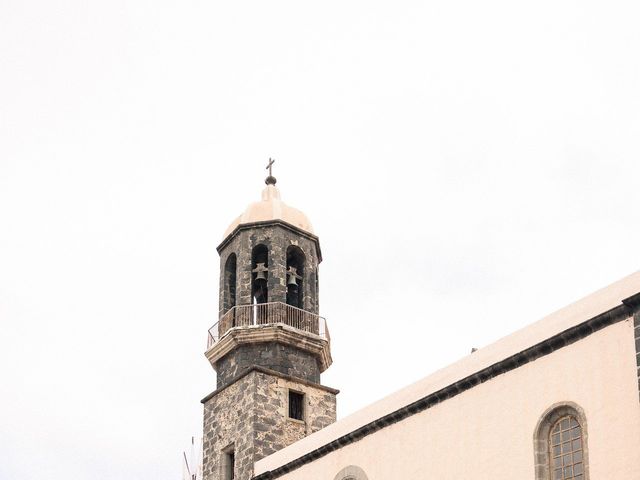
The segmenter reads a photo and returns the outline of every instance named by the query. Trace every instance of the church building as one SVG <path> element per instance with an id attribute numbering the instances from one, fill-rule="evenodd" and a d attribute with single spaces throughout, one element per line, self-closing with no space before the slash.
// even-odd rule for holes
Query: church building
<path id="1" fill-rule="evenodd" d="M 471 354 L 449 366 L 336 422 L 336 389 L 321 384 L 321 375 L 331 364 L 331 341 L 326 320 L 319 315 L 319 265 L 322 259 L 319 241 L 306 215 L 282 202 L 271 169 L 260 201 L 251 204 L 228 228 L 218 249 L 220 256 L 219 320 L 209 331 L 206 356 L 217 374 L 217 389 L 204 398 L 203 480 L 386 480 L 409 478 L 466 480 L 470 478 L 552 480 L 640 479 L 640 271 L 633 274 L 533 324 Z"/>

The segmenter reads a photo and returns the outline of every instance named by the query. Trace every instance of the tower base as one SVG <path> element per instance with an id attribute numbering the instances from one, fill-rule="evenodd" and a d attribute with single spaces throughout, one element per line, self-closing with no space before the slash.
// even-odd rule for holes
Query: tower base
<path id="1" fill-rule="evenodd" d="M 204 407 L 203 452 L 203 480 L 250 480 L 253 475 L 253 467 L 255 462 L 335 422 L 336 416 L 336 397 L 338 390 L 309 382 L 261 367 L 255 366 L 235 378 L 224 387 L 213 392 L 202 400 Z"/>

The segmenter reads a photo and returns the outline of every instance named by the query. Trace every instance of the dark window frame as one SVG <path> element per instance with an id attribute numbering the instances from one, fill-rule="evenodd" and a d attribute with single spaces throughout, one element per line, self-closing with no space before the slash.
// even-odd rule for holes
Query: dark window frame
<path id="1" fill-rule="evenodd" d="M 233 480 L 236 478 L 235 471 L 235 448 L 234 444 L 233 444 L 222 450 L 222 463 L 221 467 L 222 471 L 222 480 Z"/>
<path id="2" fill-rule="evenodd" d="M 304 406 L 305 400 L 305 394 L 302 392 L 290 389 L 288 392 L 288 418 L 299 421 L 304 421 L 305 410 Z"/>

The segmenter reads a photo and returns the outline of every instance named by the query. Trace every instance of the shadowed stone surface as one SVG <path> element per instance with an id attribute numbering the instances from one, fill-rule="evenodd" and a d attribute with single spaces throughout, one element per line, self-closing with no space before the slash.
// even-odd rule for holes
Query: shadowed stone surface
<path id="1" fill-rule="evenodd" d="M 217 387 L 221 388 L 231 380 L 252 367 L 257 365 L 314 383 L 320 383 L 320 370 L 315 356 L 311 354 L 287 345 L 279 344 L 274 342 L 245 345 L 232 351 L 217 363 Z"/>

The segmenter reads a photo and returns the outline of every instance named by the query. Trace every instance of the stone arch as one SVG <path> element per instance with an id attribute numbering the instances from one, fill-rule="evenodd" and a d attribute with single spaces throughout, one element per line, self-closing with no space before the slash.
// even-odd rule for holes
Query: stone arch
<path id="1" fill-rule="evenodd" d="M 551 471 L 551 430 L 558 421 L 564 417 L 572 417 L 576 419 L 581 429 L 581 437 L 584 471 L 582 479 L 589 480 L 588 444 L 587 421 L 584 411 L 580 406 L 573 402 L 561 402 L 553 405 L 546 410 L 539 419 L 534 431 L 534 453 L 535 475 L 536 480 L 552 480 Z"/>
<path id="2" fill-rule="evenodd" d="M 304 280 L 306 257 L 301 248 L 296 245 L 290 245 L 287 249 L 286 253 L 287 285 L 286 303 L 299 308 L 304 309 Z"/>
<path id="3" fill-rule="evenodd" d="M 265 279 L 261 281 L 259 270 L 268 269 L 269 265 L 269 252 L 267 246 L 261 243 L 257 245 L 252 249 L 251 260 L 251 268 L 252 272 L 251 277 L 251 303 L 260 304 L 268 302 L 268 271 L 263 272 Z"/>
<path id="4" fill-rule="evenodd" d="M 235 253 L 231 253 L 227 258 L 224 269 L 223 280 L 223 311 L 226 312 L 237 304 L 236 294 L 237 274 L 237 257 Z"/>
<path id="5" fill-rule="evenodd" d="M 367 476 L 363 469 L 355 465 L 351 465 L 344 468 L 338 472 L 334 478 L 334 480 L 368 480 Z"/>

